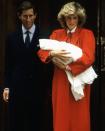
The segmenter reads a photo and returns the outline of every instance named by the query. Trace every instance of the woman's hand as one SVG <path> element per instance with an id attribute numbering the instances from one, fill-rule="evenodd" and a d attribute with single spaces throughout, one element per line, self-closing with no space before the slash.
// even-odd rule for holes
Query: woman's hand
<path id="1" fill-rule="evenodd" d="M 56 57 L 58 58 L 63 57 L 61 58 L 65 57 L 64 58 L 70 57 L 67 55 L 71 55 L 69 54 L 71 53 L 64 50 L 53 50 L 55 51 L 50 51 L 50 56 L 52 57 Z"/>
<path id="2" fill-rule="evenodd" d="M 59 59 L 58 60 L 55 56 L 52 60 L 53 64 L 57 66 L 59 68 L 65 70 L 66 69 L 66 65 Z"/>
<path id="3" fill-rule="evenodd" d="M 52 59 L 52 61 L 55 65 L 61 69 L 65 70 L 66 68 L 67 70 L 67 64 L 71 63 L 72 62 L 72 58 L 70 56 L 70 52 L 68 52 L 64 50 L 53 50 L 55 51 L 50 51 L 50 55 Z"/>
<path id="4" fill-rule="evenodd" d="M 65 70 L 69 70 L 70 72 L 70 68 L 68 64 L 67 66 L 67 63 L 66 63 L 60 59 L 55 57 L 52 59 L 53 64 L 57 66 L 59 68 Z"/>

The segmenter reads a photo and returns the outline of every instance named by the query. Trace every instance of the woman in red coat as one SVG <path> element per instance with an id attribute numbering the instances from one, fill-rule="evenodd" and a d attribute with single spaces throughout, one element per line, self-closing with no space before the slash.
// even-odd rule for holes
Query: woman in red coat
<path id="1" fill-rule="evenodd" d="M 69 3 L 68 3 L 63 6 L 58 14 L 58 20 L 60 23 L 62 27 L 62 29 L 55 30 L 52 34 L 51 33 L 50 39 L 54 39 L 60 41 L 64 41 L 68 43 L 71 43 L 77 46 L 82 49 L 82 53 L 83 53 L 81 57 L 75 61 L 73 61 L 66 66 L 65 64 L 60 63 L 60 61 L 56 61 L 52 63 L 56 66 L 54 66 L 54 73 L 52 87 L 52 97 L 53 117 L 53 125 L 54 131 L 90 131 L 90 91 L 91 89 L 89 84 L 85 84 L 84 93 L 84 97 L 80 100 L 77 101 L 75 100 L 71 91 L 71 86 L 68 80 L 66 75 L 65 70 L 69 70 L 72 74 L 74 76 L 76 76 L 83 72 L 92 65 L 95 59 L 95 39 L 93 34 L 91 30 L 83 28 L 83 24 L 85 23 L 86 18 L 86 14 L 85 10 L 79 3 L 75 2 L 71 2 Z M 65 55 L 68 53 L 64 50 L 60 50 L 50 51 L 39 50 L 38 54 L 41 60 L 46 63 L 46 62 L 50 62 L 54 56 L 55 57 L 61 59 L 65 59 Z"/>

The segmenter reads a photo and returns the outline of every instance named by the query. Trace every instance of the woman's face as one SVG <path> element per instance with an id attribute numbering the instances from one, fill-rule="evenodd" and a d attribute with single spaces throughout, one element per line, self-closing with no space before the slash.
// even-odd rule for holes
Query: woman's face
<path id="1" fill-rule="evenodd" d="M 76 15 L 71 15 L 66 17 L 65 16 L 65 21 L 67 26 L 69 29 L 70 30 L 71 30 L 77 26 L 78 24 L 78 16 Z"/>

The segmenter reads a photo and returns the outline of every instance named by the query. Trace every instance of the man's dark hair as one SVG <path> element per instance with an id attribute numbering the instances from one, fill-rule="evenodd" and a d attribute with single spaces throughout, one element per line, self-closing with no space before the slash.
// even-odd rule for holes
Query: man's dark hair
<path id="1" fill-rule="evenodd" d="M 34 13 L 36 13 L 36 9 L 34 5 L 29 1 L 23 1 L 19 6 L 17 9 L 17 11 L 18 15 L 22 15 L 21 14 L 24 10 L 31 9 L 31 7 L 34 11 Z"/>

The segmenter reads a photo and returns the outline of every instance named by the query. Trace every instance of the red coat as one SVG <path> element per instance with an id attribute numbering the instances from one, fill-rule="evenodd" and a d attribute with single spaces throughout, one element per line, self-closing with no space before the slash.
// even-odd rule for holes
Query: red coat
<path id="1" fill-rule="evenodd" d="M 75 101 L 70 89 L 70 85 L 66 75 L 65 71 L 64 71 L 60 69 L 55 66 L 54 74 L 53 79 L 52 90 L 52 94 L 53 114 L 53 123 L 54 131 L 90 131 L 90 85 L 86 85 L 85 89 L 84 90 L 85 97 L 81 100 L 77 101 Z M 75 76 L 82 72 L 86 69 L 91 65 L 93 64 L 95 56 L 95 39 L 93 34 L 91 30 L 77 28 L 75 32 L 73 33 L 68 35 L 66 31 L 63 29 L 56 30 L 51 34 L 50 38 L 52 39 L 56 39 L 56 40 L 69 42 L 81 48 L 83 52 L 83 56 L 75 62 L 69 65 L 71 69 L 72 74 Z M 48 56 L 48 51 L 44 51 L 40 50 L 38 53 L 39 56 L 43 62 L 45 62 Z"/>

